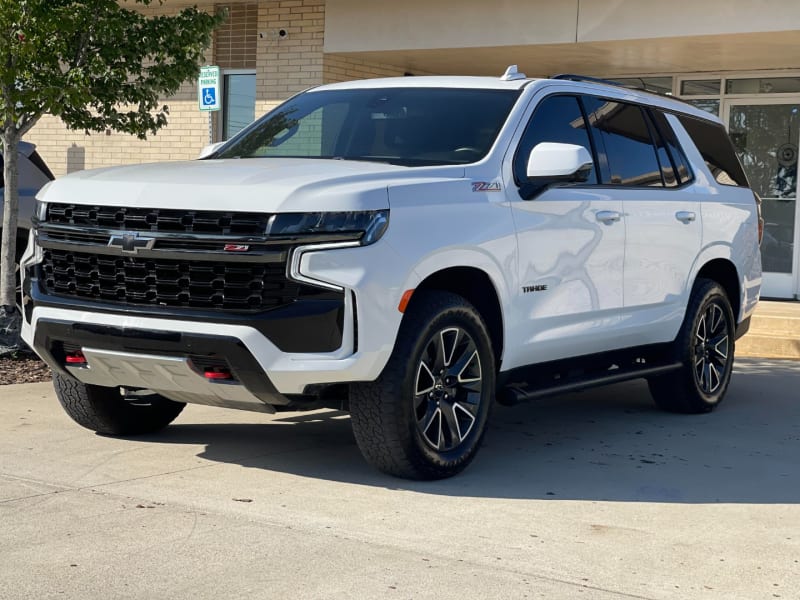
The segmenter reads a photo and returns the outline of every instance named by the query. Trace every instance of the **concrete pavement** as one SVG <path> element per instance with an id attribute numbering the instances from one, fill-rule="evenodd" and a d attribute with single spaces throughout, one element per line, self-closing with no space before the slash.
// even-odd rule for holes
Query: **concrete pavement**
<path id="1" fill-rule="evenodd" d="M 642 382 L 634 382 L 511 408 L 497 407 L 484 448 L 470 469 L 458 478 L 429 484 L 387 478 L 368 467 L 357 452 L 346 415 L 329 411 L 264 415 L 189 405 L 171 428 L 146 439 L 103 438 L 75 425 L 62 412 L 48 383 L 0 387 L 0 598 L 612 598 L 800 598 L 800 398 L 800 362 L 740 359 L 727 399 L 715 414 L 685 417 L 656 411 Z"/>

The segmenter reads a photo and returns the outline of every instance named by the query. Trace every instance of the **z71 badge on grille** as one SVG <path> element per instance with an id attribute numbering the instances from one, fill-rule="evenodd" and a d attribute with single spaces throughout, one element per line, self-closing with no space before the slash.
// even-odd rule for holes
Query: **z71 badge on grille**
<path id="1" fill-rule="evenodd" d="M 148 250 L 152 249 L 155 243 L 155 238 L 141 237 L 136 233 L 129 233 L 125 233 L 112 235 L 108 244 L 109 247 L 117 248 L 121 249 L 123 253 L 132 254 L 136 254 L 140 249 L 144 249 Z"/>

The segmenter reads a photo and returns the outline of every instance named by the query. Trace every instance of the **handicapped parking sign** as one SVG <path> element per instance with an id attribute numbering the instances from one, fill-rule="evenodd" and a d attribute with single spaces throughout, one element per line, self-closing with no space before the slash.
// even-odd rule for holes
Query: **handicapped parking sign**
<path id="1" fill-rule="evenodd" d="M 218 66 L 207 66 L 202 68 L 198 80 L 198 97 L 199 109 L 202 111 L 216 111 L 221 109 L 220 98 L 220 71 Z"/>
<path id="2" fill-rule="evenodd" d="M 212 87 L 213 88 L 202 88 L 201 92 L 202 102 L 203 106 L 212 106 L 216 105 L 216 89 Z"/>

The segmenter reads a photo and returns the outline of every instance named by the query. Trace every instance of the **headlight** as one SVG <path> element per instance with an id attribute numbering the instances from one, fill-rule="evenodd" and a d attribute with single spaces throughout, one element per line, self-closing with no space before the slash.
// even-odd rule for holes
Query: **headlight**
<path id="1" fill-rule="evenodd" d="M 274 215 L 269 222 L 266 233 L 271 238 L 286 238 L 311 243 L 351 241 L 357 241 L 362 245 L 369 245 L 380 239 L 388 226 L 389 218 L 389 210 L 369 211 L 294 213 L 283 213 Z"/>
<path id="2" fill-rule="evenodd" d="M 47 209 L 47 203 L 37 200 L 35 206 L 35 211 L 34 215 L 37 221 L 42 222 L 46 221 Z"/>

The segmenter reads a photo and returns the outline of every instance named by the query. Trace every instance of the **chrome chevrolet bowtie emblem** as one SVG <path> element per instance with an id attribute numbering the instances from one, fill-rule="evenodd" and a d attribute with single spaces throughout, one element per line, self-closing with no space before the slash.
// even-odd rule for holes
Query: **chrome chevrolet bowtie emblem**
<path id="1" fill-rule="evenodd" d="M 155 243 L 155 238 L 140 237 L 138 233 L 134 233 L 124 232 L 126 233 L 116 234 L 111 236 L 108 246 L 121 249 L 123 253 L 135 254 L 141 249 L 152 249 Z"/>

